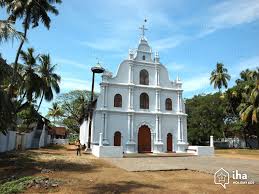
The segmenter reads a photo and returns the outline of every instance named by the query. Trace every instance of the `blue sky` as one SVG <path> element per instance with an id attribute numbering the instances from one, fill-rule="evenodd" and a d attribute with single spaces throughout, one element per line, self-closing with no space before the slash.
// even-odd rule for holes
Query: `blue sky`
<path id="1" fill-rule="evenodd" d="M 53 16 L 50 31 L 42 26 L 29 31 L 28 41 L 24 47 L 34 47 L 38 53 L 49 53 L 54 63 L 58 64 L 57 71 L 62 77 L 61 92 L 65 92 L 75 89 L 90 89 L 91 79 L 90 68 L 96 63 L 98 58 L 104 67 L 115 74 L 118 66 L 127 57 L 129 49 L 137 46 L 140 36 L 139 28 L 143 23 L 144 17 L 148 20 L 146 25 L 148 29 L 146 36 L 153 51 L 159 51 L 161 62 L 168 68 L 171 80 L 175 79 L 178 74 L 183 81 L 184 97 L 188 98 L 196 94 L 212 92 L 213 88 L 209 84 L 209 77 L 217 62 L 223 62 L 228 69 L 232 77 L 230 87 L 238 76 L 240 71 L 246 68 L 254 68 L 259 66 L 259 0 L 230 0 L 226 1 L 214 0 L 162 0 L 131 0 L 127 1 L 115 0 L 106 1 L 102 0 L 89 1 L 80 0 L 67 1 L 63 0 L 63 4 L 58 6 L 60 13 L 57 17 Z M 0 53 L 10 62 L 14 61 L 17 45 L 15 41 L 0 45 Z M 46 113 L 50 104 L 44 102 L 40 112 Z M 0 19 L 5 19 L 6 15 L 1 8 Z M 95 89 L 99 90 L 98 83 Z M 101 79 L 97 78 L 97 83 Z"/>

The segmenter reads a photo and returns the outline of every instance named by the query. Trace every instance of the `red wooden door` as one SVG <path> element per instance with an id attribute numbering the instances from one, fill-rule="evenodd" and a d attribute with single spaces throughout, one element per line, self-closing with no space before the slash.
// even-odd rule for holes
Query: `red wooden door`
<path id="1" fill-rule="evenodd" d="M 167 152 L 172 152 L 172 135 L 173 134 L 169 133 L 167 135 Z"/>
<path id="2" fill-rule="evenodd" d="M 118 130 L 116 133 L 115 131 L 114 138 L 114 146 L 121 146 L 121 134 Z"/>
<path id="3" fill-rule="evenodd" d="M 149 126 L 144 125 L 139 128 L 138 137 L 138 152 L 141 153 L 146 153 L 151 152 L 151 133 L 149 128 L 147 127 Z"/>

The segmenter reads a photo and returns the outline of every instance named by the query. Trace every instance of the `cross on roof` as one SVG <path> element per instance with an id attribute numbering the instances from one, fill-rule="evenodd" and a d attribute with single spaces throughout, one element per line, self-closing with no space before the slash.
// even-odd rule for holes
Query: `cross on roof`
<path id="1" fill-rule="evenodd" d="M 144 24 L 143 23 L 142 27 L 138 28 L 142 31 L 142 37 L 146 36 L 145 35 L 145 30 L 149 30 L 147 28 L 146 29 Z M 147 21 L 145 18 L 144 22 L 146 23 Z"/>

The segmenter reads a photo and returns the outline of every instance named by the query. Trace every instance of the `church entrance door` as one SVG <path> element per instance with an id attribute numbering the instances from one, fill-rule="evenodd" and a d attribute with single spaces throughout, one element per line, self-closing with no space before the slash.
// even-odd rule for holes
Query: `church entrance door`
<path id="1" fill-rule="evenodd" d="M 115 131 L 114 138 L 114 146 L 121 146 L 121 134 L 118 130 L 116 133 Z"/>
<path id="2" fill-rule="evenodd" d="M 151 135 L 150 128 L 148 126 L 144 125 L 139 128 L 138 137 L 138 152 L 141 153 L 150 153 L 151 151 Z"/>
<path id="3" fill-rule="evenodd" d="M 167 152 L 172 152 L 172 135 L 173 134 L 169 133 L 167 135 Z"/>

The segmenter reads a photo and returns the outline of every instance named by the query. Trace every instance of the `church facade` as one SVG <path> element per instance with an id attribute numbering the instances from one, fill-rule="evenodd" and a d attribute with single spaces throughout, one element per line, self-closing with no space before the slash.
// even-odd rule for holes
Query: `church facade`
<path id="1" fill-rule="evenodd" d="M 112 146 L 123 146 L 124 153 L 151 152 L 155 153 L 168 152 L 185 152 L 188 146 L 187 139 L 187 116 L 185 112 L 185 107 L 182 96 L 183 91 L 182 87 L 182 83 L 178 78 L 174 81 L 170 81 L 167 69 L 160 61 L 158 53 L 153 57 L 152 49 L 149 45 L 147 40 L 143 34 L 140 39 L 138 47 L 135 51 L 130 50 L 128 57 L 119 65 L 117 73 L 114 77 L 110 72 L 105 72 L 102 76 L 101 89 L 93 115 L 92 130 L 92 134 L 91 141 L 93 145 L 98 145 L 99 141 L 100 133 L 102 133 L 103 145 Z M 80 129 L 80 139 L 82 144 L 87 144 L 88 132 L 88 122 L 85 120 Z"/>

